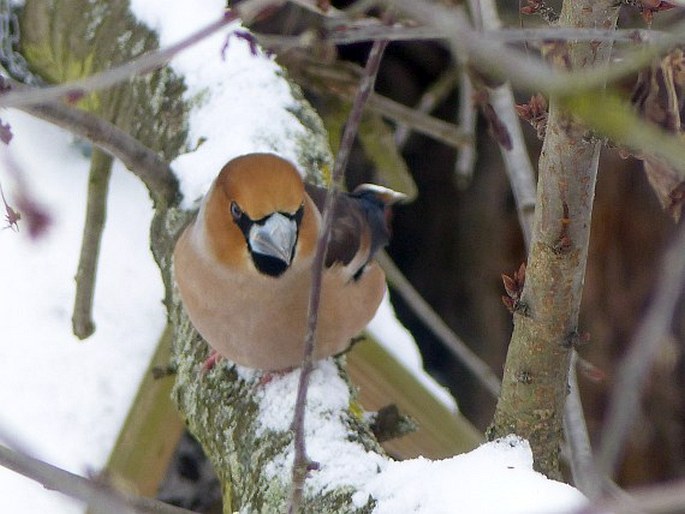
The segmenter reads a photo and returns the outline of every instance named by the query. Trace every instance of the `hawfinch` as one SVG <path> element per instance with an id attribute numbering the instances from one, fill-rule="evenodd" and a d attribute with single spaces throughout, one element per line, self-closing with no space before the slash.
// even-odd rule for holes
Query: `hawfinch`
<path id="1" fill-rule="evenodd" d="M 300 175 L 290 162 L 271 154 L 249 154 L 232 160 L 225 165 L 203 199 L 197 217 L 180 236 L 174 251 L 174 275 L 183 304 L 195 328 L 218 354 L 243 366 L 271 371 L 293 368 L 302 363 L 313 261 L 322 220 L 321 213 L 326 193 L 324 189 L 304 183 Z M 324 267 L 314 358 L 320 359 L 343 352 L 373 317 L 386 289 L 384 273 L 372 259 L 376 251 L 387 244 L 389 237 L 387 222 L 389 206 L 403 196 L 381 186 L 363 185 L 350 194 L 340 194 L 336 201 L 335 215 Z"/>

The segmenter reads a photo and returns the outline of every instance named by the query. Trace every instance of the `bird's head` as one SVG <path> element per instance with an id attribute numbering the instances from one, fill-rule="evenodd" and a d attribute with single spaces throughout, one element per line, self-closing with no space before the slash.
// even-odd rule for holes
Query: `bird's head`
<path id="1" fill-rule="evenodd" d="M 307 255 L 311 253 L 316 240 L 317 226 L 306 197 L 302 178 L 290 162 L 271 154 L 251 154 L 231 160 L 222 169 L 207 197 L 204 214 L 206 232 L 214 254 L 222 263 L 235 268 L 253 265 L 261 274 L 277 278 L 290 267 L 298 252 Z"/>

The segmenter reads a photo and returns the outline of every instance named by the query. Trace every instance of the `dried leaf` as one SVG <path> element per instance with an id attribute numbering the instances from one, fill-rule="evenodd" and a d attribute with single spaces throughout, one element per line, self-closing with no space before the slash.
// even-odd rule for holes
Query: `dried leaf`
<path id="1" fill-rule="evenodd" d="M 640 74 L 631 99 L 641 116 L 647 120 L 658 125 L 669 132 L 681 135 L 685 133 L 683 122 L 685 118 L 685 54 L 681 48 L 676 48 L 669 54 Z M 685 186 L 678 172 L 655 157 L 648 155 L 637 155 L 636 157 L 643 160 L 646 175 L 663 208 L 678 222 L 685 200 L 684 196 Z M 662 10 L 661 6 L 666 2 L 654 2 L 655 6 L 648 6 L 643 2 L 645 8 Z"/>
<path id="2" fill-rule="evenodd" d="M 537 135 L 540 140 L 543 140 L 546 132 L 548 113 L 548 108 L 546 99 L 543 95 L 538 93 L 530 98 L 529 102 L 526 104 L 520 104 L 515 106 L 516 112 L 521 119 L 528 122 L 536 131 Z"/>
<path id="3" fill-rule="evenodd" d="M 502 301 L 505 306 L 510 313 L 513 314 L 515 310 L 516 304 L 514 300 L 508 296 L 502 295 L 501 298 Z"/>
<path id="4" fill-rule="evenodd" d="M 507 274 L 501 274 L 504 287 L 509 297 L 513 298 L 518 297 L 519 292 L 517 284 L 515 279 L 506 275 Z"/>
<path id="5" fill-rule="evenodd" d="M 525 283 L 526 267 L 526 263 L 522 262 L 519 268 L 517 273 L 515 275 L 516 280 L 519 285 L 520 289 L 522 290 Z"/>
<path id="6" fill-rule="evenodd" d="M 644 162 L 644 169 L 649 182 L 656 194 L 661 204 L 663 209 L 669 212 L 676 222 L 679 221 L 683 205 L 685 188 L 685 181 L 680 180 L 680 175 L 671 167 L 662 163 L 655 159 L 646 158 Z"/>
<path id="7" fill-rule="evenodd" d="M 20 196 L 18 200 L 18 207 L 27 223 L 30 237 L 36 239 L 45 234 L 52 220 L 48 212 L 34 200 L 25 196 Z"/>

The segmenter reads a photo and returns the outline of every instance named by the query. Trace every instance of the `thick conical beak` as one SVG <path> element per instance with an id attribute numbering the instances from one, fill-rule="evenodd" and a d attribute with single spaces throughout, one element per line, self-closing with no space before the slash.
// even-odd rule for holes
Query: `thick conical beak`
<path id="1" fill-rule="evenodd" d="M 295 220 L 279 213 L 274 213 L 268 217 L 263 224 L 254 223 L 249 232 L 249 239 L 250 247 L 254 253 L 257 253 L 278 259 L 284 262 L 286 266 L 290 265 L 293 254 L 293 250 L 297 239 L 297 224 Z"/>

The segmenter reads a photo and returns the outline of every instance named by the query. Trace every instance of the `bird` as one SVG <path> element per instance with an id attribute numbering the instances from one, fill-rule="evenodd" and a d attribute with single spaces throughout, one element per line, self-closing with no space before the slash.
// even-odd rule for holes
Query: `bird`
<path id="1" fill-rule="evenodd" d="M 217 355 L 242 366 L 268 371 L 290 370 L 302 365 L 313 263 L 322 224 L 322 212 L 327 190 L 305 182 L 291 161 L 270 153 L 252 153 L 233 158 L 222 168 L 201 202 L 197 216 L 183 231 L 174 248 L 173 271 L 180 299 L 192 324 Z M 388 244 L 390 236 L 389 220 L 391 206 L 404 198 L 402 194 L 380 185 L 363 184 L 350 193 L 338 193 L 323 269 L 320 303 L 313 358 L 317 360 L 343 353 L 373 317 L 386 291 L 385 275 L 373 258 L 376 252 Z"/>

